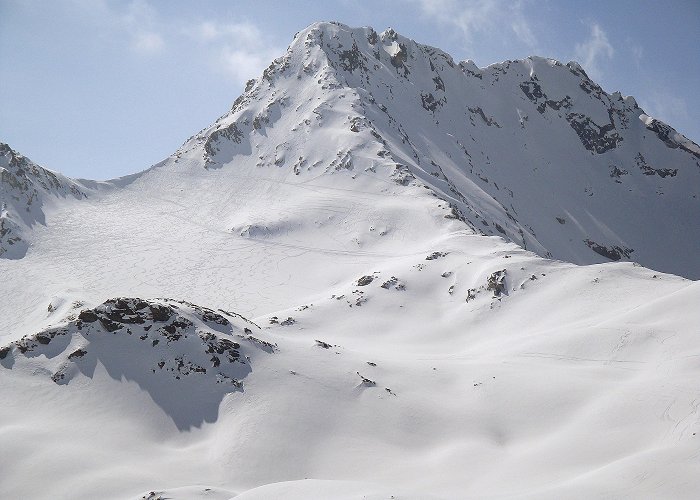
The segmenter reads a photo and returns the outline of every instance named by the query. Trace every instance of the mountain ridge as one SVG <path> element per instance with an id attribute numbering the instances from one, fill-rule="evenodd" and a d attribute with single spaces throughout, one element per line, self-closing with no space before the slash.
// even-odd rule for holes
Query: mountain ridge
<path id="1" fill-rule="evenodd" d="M 81 193 L 118 189 L 183 158 L 211 169 L 257 156 L 254 165 L 290 168 L 301 178 L 330 170 L 349 169 L 357 162 L 365 172 L 380 169 L 379 178 L 403 184 L 417 183 L 448 204 L 447 216 L 464 222 L 474 233 L 501 236 L 542 256 L 582 264 L 632 259 L 654 269 L 699 278 L 700 265 L 691 257 L 695 239 L 700 237 L 700 224 L 694 214 L 700 213 L 700 147 L 664 123 L 646 115 L 633 98 L 607 93 L 588 77 L 580 65 L 534 56 L 479 68 L 469 60 L 456 63 L 449 54 L 404 37 L 390 28 L 380 34 L 371 28 L 353 28 L 337 23 L 316 23 L 296 34 L 285 55 L 273 61 L 258 80 L 250 80 L 230 111 L 185 142 L 174 154 L 147 170 L 107 182 L 62 180 Z M 43 220 L 41 209 L 31 220 L 18 220 L 17 184 L 3 181 L 3 240 L 0 257 L 21 258 L 30 246 L 32 225 Z M 326 145 L 336 143 L 333 160 L 328 153 L 304 156 L 308 137 L 327 133 Z M 323 126 L 334 128 L 343 135 L 323 132 Z M 342 107 L 347 116 L 337 116 Z M 300 94 L 310 95 L 303 103 Z"/>

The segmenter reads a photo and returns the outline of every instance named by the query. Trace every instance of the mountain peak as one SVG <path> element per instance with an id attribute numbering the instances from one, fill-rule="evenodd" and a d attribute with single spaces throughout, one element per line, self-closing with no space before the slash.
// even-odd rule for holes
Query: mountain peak
<path id="1" fill-rule="evenodd" d="M 534 56 L 479 68 L 470 60 L 458 63 L 446 52 L 414 41 L 389 28 L 379 34 L 372 27 L 352 28 L 340 23 L 319 22 L 298 33 L 285 55 L 272 62 L 259 79 L 250 82 L 229 113 L 185 145 L 178 155 L 199 155 L 208 169 L 245 165 L 285 167 L 301 180 L 323 173 L 337 175 L 338 170 L 370 172 L 383 180 L 424 187 L 448 205 L 455 218 L 476 234 L 502 236 L 543 256 L 582 263 L 633 258 L 653 267 L 686 274 L 692 263 L 668 263 L 659 237 L 644 237 L 625 221 L 671 217 L 660 198 L 672 192 L 685 213 L 693 213 L 698 202 L 689 186 L 699 181 L 697 146 L 658 121 L 647 119 L 633 98 L 605 92 L 575 61 L 564 64 L 554 59 Z M 327 137 L 322 145 L 308 149 L 312 138 Z M 700 233 L 698 223 L 688 222 L 687 231 Z M 653 209 L 648 203 L 649 196 L 660 201 Z"/>
<path id="2" fill-rule="evenodd" d="M 189 165 L 209 169 L 277 169 L 302 183 L 322 175 L 372 178 L 376 185 L 365 187 L 374 191 L 388 181 L 409 192 L 421 188 L 449 213 L 444 215 L 475 234 L 501 236 L 543 256 L 582 264 L 632 258 L 652 267 L 691 276 L 700 275 L 697 263 L 675 256 L 669 260 L 664 240 L 680 240 L 661 220 L 696 212 L 698 199 L 691 186 L 700 184 L 700 148 L 670 127 L 645 115 L 633 98 L 607 93 L 590 78 L 579 64 L 535 56 L 479 67 L 469 60 L 458 63 L 446 52 L 414 41 L 389 28 L 380 33 L 369 27 L 352 28 L 337 22 L 317 22 L 298 32 L 285 54 L 274 60 L 258 79 L 250 81 L 229 112 L 195 136 L 152 172 Z M 693 238 L 681 238 L 679 255 L 692 255 Z M 689 219 L 682 224 L 689 235 L 700 235 L 700 224 Z M 653 220 L 654 232 L 640 232 L 638 226 Z"/>

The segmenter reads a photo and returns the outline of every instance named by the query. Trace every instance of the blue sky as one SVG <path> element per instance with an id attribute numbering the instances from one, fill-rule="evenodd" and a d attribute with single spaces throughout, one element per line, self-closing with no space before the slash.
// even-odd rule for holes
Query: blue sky
<path id="1" fill-rule="evenodd" d="M 700 0 L 651 1 L 455 0 L 290 1 L 174 0 L 0 0 L 0 139 L 44 166 L 74 177 L 105 179 L 139 171 L 166 157 L 192 135 L 226 112 L 249 78 L 256 77 L 271 60 L 283 53 L 295 33 L 316 20 L 337 20 L 352 26 L 372 26 L 380 32 L 389 26 L 414 40 L 441 48 L 458 60 L 473 59 L 479 66 L 532 55 L 579 61 L 590 75 L 608 91 L 633 95 L 648 113 L 669 123 L 696 142 L 700 142 L 700 113 L 697 102 L 700 85 Z"/>

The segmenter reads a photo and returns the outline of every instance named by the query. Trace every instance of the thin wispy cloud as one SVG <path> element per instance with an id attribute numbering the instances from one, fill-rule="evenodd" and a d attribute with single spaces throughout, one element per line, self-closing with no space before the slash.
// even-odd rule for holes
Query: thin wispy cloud
<path id="1" fill-rule="evenodd" d="M 537 45 L 537 40 L 532 29 L 530 24 L 521 14 L 511 21 L 511 27 L 516 36 L 531 49 Z"/>
<path id="2" fill-rule="evenodd" d="M 615 52 L 613 46 L 611 45 L 605 32 L 598 23 L 591 23 L 589 37 L 582 43 L 576 44 L 575 49 L 575 56 L 578 61 L 584 68 L 591 78 L 598 81 L 602 76 L 602 72 L 600 68 L 602 61 L 612 59 Z"/>
<path id="3" fill-rule="evenodd" d="M 640 104 L 647 114 L 670 124 L 684 123 L 690 119 L 688 111 L 689 107 L 687 102 L 682 98 L 667 91 L 663 90 L 653 90 L 648 97 L 640 99 Z"/>
<path id="4" fill-rule="evenodd" d="M 194 53 L 194 59 L 207 71 L 219 77 L 223 75 L 237 84 L 244 84 L 248 79 L 258 76 L 269 63 L 284 52 L 284 47 L 278 44 L 254 23 L 247 21 L 227 22 L 211 19 L 184 20 L 168 18 L 159 11 L 161 4 L 144 0 L 133 0 L 126 4 L 117 4 L 103 0 L 69 0 L 75 14 L 81 14 L 88 23 L 98 29 L 103 37 L 108 37 L 112 43 L 123 46 L 139 58 L 171 57 L 175 54 Z"/>
<path id="5" fill-rule="evenodd" d="M 420 8 L 423 14 L 443 25 L 451 27 L 459 32 L 468 48 L 473 45 L 477 36 L 492 33 L 505 23 L 516 40 L 531 49 L 537 45 L 537 39 L 530 21 L 525 12 L 523 1 L 492 0 L 478 0 L 466 3 L 455 0 L 413 0 Z M 501 37 L 502 31 L 497 31 Z"/>
<path id="6" fill-rule="evenodd" d="M 207 20 L 199 23 L 193 27 L 183 30 L 186 35 L 205 49 L 210 56 L 210 66 L 215 71 L 225 73 L 235 81 L 241 83 L 261 73 L 264 68 L 275 58 L 282 54 L 283 48 L 278 46 L 266 36 L 260 28 L 249 22 L 223 23 Z"/>
<path id="7" fill-rule="evenodd" d="M 638 68 L 640 68 L 644 54 L 643 47 L 634 41 L 628 38 L 627 40 L 627 44 L 632 55 L 634 61 Z"/>
<path id="8" fill-rule="evenodd" d="M 163 28 L 162 24 L 154 7 L 144 0 L 132 0 L 127 6 L 124 12 L 117 14 L 125 31 L 127 31 L 130 38 L 130 46 L 136 52 L 143 55 L 153 55 L 159 53 L 164 49 L 166 44 L 162 34 Z"/>
<path id="9" fill-rule="evenodd" d="M 155 54 L 164 49 L 165 43 L 163 39 L 159 34 L 151 32 L 145 32 L 134 35 L 131 46 L 136 51 L 142 54 Z"/>

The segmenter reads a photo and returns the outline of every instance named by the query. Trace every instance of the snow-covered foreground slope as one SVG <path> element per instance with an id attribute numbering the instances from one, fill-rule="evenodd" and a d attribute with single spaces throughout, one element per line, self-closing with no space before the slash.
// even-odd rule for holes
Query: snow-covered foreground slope
<path id="1" fill-rule="evenodd" d="M 77 332 L 74 319 L 57 323 L 52 331 L 68 331 L 68 336 L 29 340 L 32 350 L 22 354 L 14 343 L 2 362 L 3 482 L 7 497 L 42 498 L 48 485 L 59 498 L 114 498 L 195 485 L 237 492 L 268 483 L 301 479 L 359 481 L 362 485 L 326 483 L 317 498 L 376 491 L 412 498 L 457 498 L 508 495 L 537 498 L 588 497 L 609 494 L 618 497 L 692 498 L 697 492 L 698 366 L 700 342 L 697 283 L 626 264 L 599 265 L 583 268 L 541 261 L 512 246 L 473 236 L 456 235 L 435 244 L 442 257 L 425 252 L 376 263 L 354 278 L 319 290 L 312 302 L 289 300 L 289 307 L 255 317 L 254 337 L 275 347 L 270 353 L 235 336 L 231 340 L 241 345 L 241 390 L 221 391 L 200 335 L 216 327 L 186 312 L 181 315 L 196 325 L 187 338 L 167 341 L 164 328 L 174 320 L 154 324 L 143 341 L 143 324 L 111 331 L 94 321 Z M 273 498 L 289 490 L 312 491 L 320 485 L 303 482 L 250 493 L 250 498 Z M 181 380 L 174 380 L 177 355 L 207 370 L 206 374 L 186 367 Z M 27 482 L 28 471 L 41 472 L 42 481 Z M 498 271 L 507 270 L 500 288 Z"/>
<path id="2" fill-rule="evenodd" d="M 533 59 L 480 70 L 448 63 L 446 56 L 393 34 L 319 23 L 299 34 L 286 57 L 275 62 L 220 121 L 191 139 L 172 157 L 143 173 L 108 183 L 80 183 L 87 196 L 45 196 L 44 220 L 31 226 L 30 248 L 22 259 L 0 259 L 0 395 L 0 496 L 10 498 L 416 498 L 696 498 L 699 487 L 700 286 L 695 281 L 624 262 L 580 266 L 535 255 L 549 252 L 577 263 L 607 260 L 583 240 L 585 234 L 602 253 L 635 248 L 629 256 L 694 278 L 699 268 L 688 249 L 698 244 L 693 193 L 698 172 L 692 144 L 647 118 L 639 121 L 633 102 L 600 94 L 595 98 L 635 118 L 596 142 L 605 152 L 584 149 L 571 119 L 547 103 L 584 81 L 580 68 Z M 433 120 L 414 115 L 407 103 L 435 76 L 455 93 Z M 545 159 L 545 143 L 562 162 L 544 177 L 506 167 L 514 156 Z M 488 125 L 455 124 L 465 99 L 472 99 L 506 136 L 485 136 Z M 547 97 L 541 114 L 519 84 L 525 66 L 533 65 Z M 675 175 L 648 174 L 630 167 L 635 150 L 656 168 L 678 169 Z M 506 126 L 514 100 L 531 108 L 523 128 Z M 651 216 L 646 204 L 661 182 L 666 191 Z M 597 108 L 571 94 L 569 114 Z M 495 78 L 493 89 L 513 88 L 494 97 L 478 86 Z M 611 179 L 607 160 L 628 172 Z M 652 128 L 668 131 L 666 145 Z M 585 180 L 594 194 L 578 192 Z M 476 146 L 490 159 L 477 159 Z"/>

